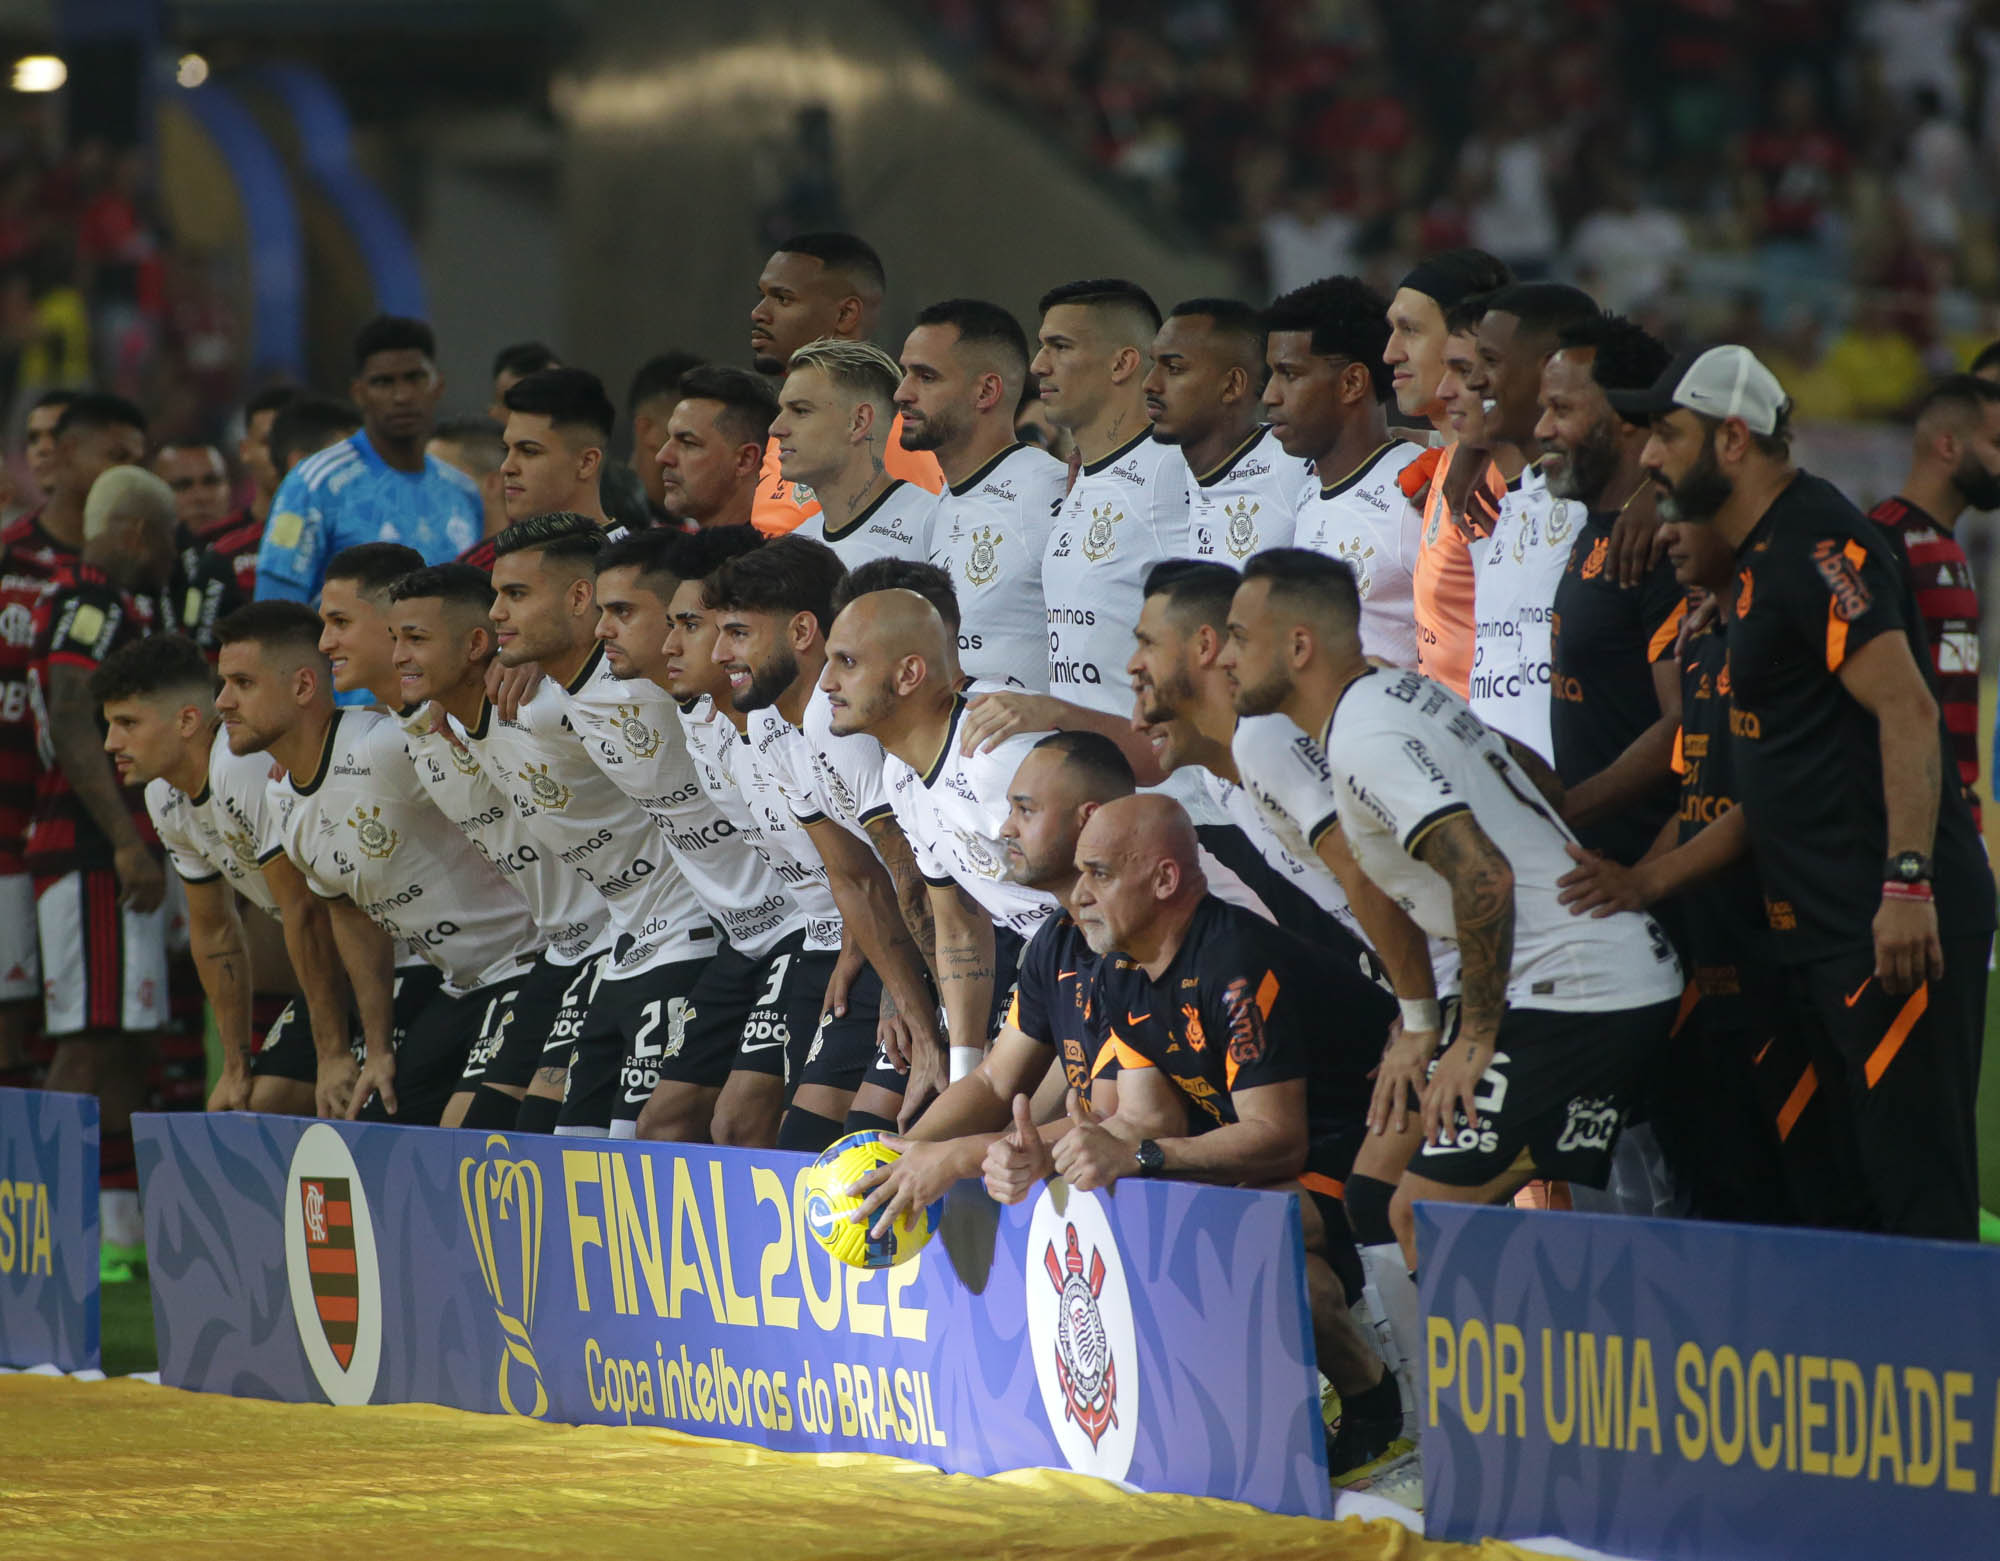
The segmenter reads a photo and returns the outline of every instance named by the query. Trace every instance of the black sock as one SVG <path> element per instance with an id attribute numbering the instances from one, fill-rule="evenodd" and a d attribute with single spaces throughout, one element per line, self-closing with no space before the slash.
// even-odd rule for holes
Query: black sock
<path id="1" fill-rule="evenodd" d="M 503 1129 L 515 1126 L 524 1102 L 493 1086 L 482 1083 L 477 1089 L 460 1126 L 466 1129 Z"/>
<path id="2" fill-rule="evenodd" d="M 1351 1395 L 1341 1394 L 1342 1416 L 1351 1413 L 1363 1419 L 1387 1419 L 1402 1414 L 1402 1403 L 1394 1374 L 1385 1369 L 1381 1381 L 1363 1392 Z"/>
<path id="3" fill-rule="evenodd" d="M 561 1105 L 558 1099 L 530 1094 L 520 1101 L 513 1125 L 518 1132 L 547 1134 L 554 1132 Z"/>
<path id="4" fill-rule="evenodd" d="M 843 1136 L 843 1125 L 836 1120 L 804 1110 L 795 1104 L 785 1111 L 778 1134 L 777 1147 L 781 1149 L 817 1154 Z"/>

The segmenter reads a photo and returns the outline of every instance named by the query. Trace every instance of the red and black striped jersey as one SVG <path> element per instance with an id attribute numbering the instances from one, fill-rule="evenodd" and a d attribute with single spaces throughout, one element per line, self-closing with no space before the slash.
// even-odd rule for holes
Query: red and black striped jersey
<path id="1" fill-rule="evenodd" d="M 54 740 L 49 718 L 50 677 L 56 667 L 72 668 L 88 676 L 114 650 L 153 631 L 151 606 L 114 586 L 97 568 L 79 563 L 62 568 L 42 592 L 34 609 L 30 698 L 41 766 L 23 860 L 27 869 L 39 876 L 112 865 L 113 849 L 54 761 Z M 143 840 L 157 841 L 140 787 L 124 787 L 125 804 Z"/>
<path id="2" fill-rule="evenodd" d="M 1869 515 L 1893 537 L 1902 555 L 1922 619 L 1939 701 L 1959 777 L 1976 822 L 1979 818 L 1979 605 L 1972 571 L 1962 546 L 1932 516 L 1902 498 L 1892 497 L 1879 504 Z"/>
<path id="3" fill-rule="evenodd" d="M 27 872 L 22 858 L 40 772 L 36 733 L 30 706 L 34 606 L 55 572 L 76 560 L 76 553 L 39 526 L 39 511 L 17 520 L 0 532 L 0 877 Z"/>
<path id="4" fill-rule="evenodd" d="M 258 554 L 264 527 L 245 509 L 233 512 L 211 528 L 185 540 L 174 585 L 173 618 L 179 631 L 199 643 L 213 661 L 218 651 L 215 629 L 220 620 L 254 599 Z"/>

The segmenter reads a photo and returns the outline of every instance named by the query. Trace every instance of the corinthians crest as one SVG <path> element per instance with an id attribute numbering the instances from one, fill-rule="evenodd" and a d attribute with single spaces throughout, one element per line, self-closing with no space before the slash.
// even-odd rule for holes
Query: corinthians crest
<path id="1" fill-rule="evenodd" d="M 550 775 L 548 764 L 537 765 L 530 763 L 521 765 L 520 773 L 529 788 L 534 804 L 543 811 L 560 811 L 567 808 L 572 798 L 570 789 Z"/>
<path id="2" fill-rule="evenodd" d="M 1082 546 L 1085 557 L 1095 564 L 1110 557 L 1116 552 L 1117 538 L 1114 528 L 1124 518 L 1123 511 L 1114 511 L 1113 504 L 1107 503 L 1093 508 Z"/>
<path id="3" fill-rule="evenodd" d="M 644 759 L 653 757 L 659 745 L 659 734 L 642 718 L 638 706 L 618 705 L 616 711 L 620 736 L 630 752 L 637 758 Z"/>
<path id="4" fill-rule="evenodd" d="M 970 831 L 954 830 L 968 863 L 974 871 L 984 877 L 996 879 L 1002 876 L 1002 864 L 983 839 Z"/>
<path id="5" fill-rule="evenodd" d="M 533 1346 L 532 1335 L 542 1247 L 543 1191 L 540 1170 L 532 1160 L 503 1158 L 510 1150 L 506 1137 L 494 1133 L 485 1140 L 486 1159 L 462 1158 L 459 1176 L 462 1209 L 505 1343 L 498 1370 L 498 1392 L 505 1412 L 526 1418 L 544 1417 L 550 1404 Z"/>
<path id="6" fill-rule="evenodd" d="M 363 854 L 373 859 L 385 859 L 393 853 L 400 841 L 396 830 L 381 822 L 379 807 L 365 809 L 358 805 L 353 814 L 346 822 L 356 831 L 358 845 Z"/>
<path id="7" fill-rule="evenodd" d="M 1369 597 L 1372 584 L 1372 559 L 1376 549 L 1355 539 L 1336 544 L 1335 555 L 1351 569 L 1355 577 L 1358 595 L 1364 601 Z"/>
<path id="8" fill-rule="evenodd" d="M 1560 546 L 1569 543 L 1576 522 L 1576 512 L 1581 506 L 1572 506 L 1568 500 L 1556 500 L 1549 511 L 1546 526 L 1546 541 L 1551 546 Z"/>
<path id="9" fill-rule="evenodd" d="M 1254 518 L 1262 506 L 1247 497 L 1224 508 L 1225 525 L 1224 543 L 1232 555 L 1240 559 L 1257 550 L 1258 536 Z"/>
<path id="10" fill-rule="evenodd" d="M 1109 1428 L 1116 1425 L 1117 1371 L 1099 1304 L 1107 1269 L 1101 1253 L 1093 1246 L 1087 1272 L 1074 1222 L 1065 1225 L 1066 1253 L 1059 1260 L 1053 1240 L 1045 1246 L 1044 1261 L 1048 1277 L 1059 1298 L 1054 1357 L 1069 1419 L 1078 1425 L 1095 1448 Z"/>
<path id="11" fill-rule="evenodd" d="M 446 744 L 451 764 L 463 775 L 470 776 L 481 774 L 481 770 L 477 758 L 460 743 L 453 741 Z"/>
<path id="12" fill-rule="evenodd" d="M 1004 536 L 996 536 L 992 527 L 980 527 L 971 532 L 972 547 L 966 562 L 966 575 L 971 584 L 982 586 L 994 580 L 1000 574 L 996 548 Z"/>

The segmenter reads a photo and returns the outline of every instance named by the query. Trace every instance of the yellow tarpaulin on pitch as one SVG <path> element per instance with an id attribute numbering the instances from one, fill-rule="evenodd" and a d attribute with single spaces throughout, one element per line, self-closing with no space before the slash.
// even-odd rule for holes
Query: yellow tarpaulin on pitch
<path id="1" fill-rule="evenodd" d="M 424 1406 L 326 1408 L 193 1394 L 128 1382 L 94 1383 L 15 1376 L 0 1378 L 0 1556 L 117 1558 L 362 1557 L 375 1561 L 444 1557 L 668 1556 L 677 1561 L 850 1557 L 884 1561 L 1071 1553 L 1083 1557 L 1326 1558 L 1330 1561 L 1529 1561 L 1525 1552 L 1496 1542 L 1477 1547 L 1425 1543 L 1393 1524 L 1274 1517 L 1234 1503 L 1162 1495 L 1134 1496 L 1085 1477 L 1038 1471 L 985 1479 L 943 1475 L 927 1466 L 870 1454 L 784 1454 L 655 1429 L 572 1428 Z"/>

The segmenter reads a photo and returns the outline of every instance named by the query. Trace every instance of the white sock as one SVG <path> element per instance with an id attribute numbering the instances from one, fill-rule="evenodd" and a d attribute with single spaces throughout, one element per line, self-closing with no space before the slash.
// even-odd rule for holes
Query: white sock
<path id="1" fill-rule="evenodd" d="M 1414 1437 L 1419 1434 L 1419 1395 L 1421 1384 L 1423 1333 L 1418 1290 L 1407 1269 L 1400 1245 L 1392 1242 L 1360 1247 L 1369 1299 L 1386 1322 L 1390 1345 L 1398 1358 L 1392 1362 L 1404 1401 L 1406 1433 Z"/>
<path id="2" fill-rule="evenodd" d="M 101 1189 L 100 1194 L 100 1234 L 102 1243 L 117 1246 L 144 1246 L 143 1218 L 138 1193 L 133 1189 Z"/>

